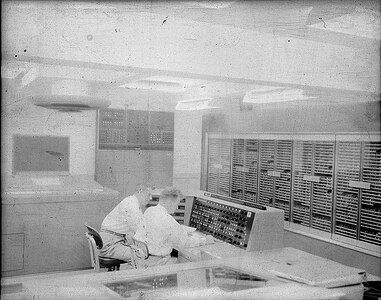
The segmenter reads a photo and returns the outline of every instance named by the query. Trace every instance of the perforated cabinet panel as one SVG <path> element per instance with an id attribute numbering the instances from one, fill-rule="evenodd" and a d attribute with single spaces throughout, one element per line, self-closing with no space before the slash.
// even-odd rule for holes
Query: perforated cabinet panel
<path id="1" fill-rule="evenodd" d="M 241 199 L 251 202 L 256 202 L 257 182 L 258 154 L 258 141 L 254 140 L 233 139 L 232 166 L 232 177 L 231 196 L 232 198 Z"/>
<path id="2" fill-rule="evenodd" d="M 231 193 L 231 197 L 238 199 L 243 199 L 244 190 L 245 168 L 245 146 L 244 148 L 245 141 L 242 139 L 233 139 L 232 165 L 232 172 Z"/>
<path id="3" fill-rule="evenodd" d="M 334 158 L 334 142 L 323 141 L 321 142 L 316 142 L 314 146 L 314 176 L 318 178 L 318 182 L 312 182 L 313 187 L 312 192 L 312 228 L 314 228 L 328 232 L 331 232 L 333 189 L 333 180 Z"/>
<path id="4" fill-rule="evenodd" d="M 258 157 L 258 141 L 256 140 L 249 139 L 244 141 L 246 142 L 245 146 L 245 167 L 247 171 L 244 175 L 244 200 L 252 202 L 256 202 L 257 191 Z"/>
<path id="5" fill-rule="evenodd" d="M 219 194 L 229 196 L 230 186 L 230 163 L 231 140 L 227 139 L 210 138 L 208 141 L 208 173 L 207 190 L 210 192 Z"/>
<path id="6" fill-rule="evenodd" d="M 381 142 L 363 142 L 363 149 L 362 174 L 362 182 L 369 184 L 369 189 L 366 185 L 361 191 L 361 200 L 360 223 L 360 227 L 359 240 L 374 244 L 381 246 Z"/>
<path id="7" fill-rule="evenodd" d="M 269 175 L 269 171 L 275 171 L 275 140 L 260 140 L 260 155 L 259 186 L 259 204 L 273 206 L 274 196 L 274 181 L 273 177 Z"/>
<path id="8" fill-rule="evenodd" d="M 337 188 L 336 193 L 336 202 L 335 225 L 334 233 L 356 239 L 357 237 L 357 222 L 358 214 L 359 192 L 358 188 L 349 186 L 350 181 L 360 181 L 360 166 L 361 142 L 351 142 L 341 141 L 337 143 L 337 169 L 336 184 Z"/>
<path id="9" fill-rule="evenodd" d="M 291 177 L 292 155 L 292 141 L 288 140 L 278 140 L 276 147 L 276 171 L 279 172 L 279 177 L 275 177 L 275 200 L 274 207 L 284 210 L 284 216 L 286 221 L 288 221 L 290 217 L 291 186 Z"/>
<path id="10" fill-rule="evenodd" d="M 310 176 L 312 175 L 313 147 L 313 142 L 309 141 L 294 141 L 293 164 L 294 171 L 293 172 L 293 197 L 292 218 L 292 222 L 307 226 L 310 226 L 310 204 L 312 191 L 312 187 L 310 181 L 305 180 L 304 177 L 305 175 Z"/>

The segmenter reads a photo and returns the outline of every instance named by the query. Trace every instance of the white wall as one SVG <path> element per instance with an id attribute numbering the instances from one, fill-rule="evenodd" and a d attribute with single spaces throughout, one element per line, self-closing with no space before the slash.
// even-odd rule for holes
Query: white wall
<path id="1" fill-rule="evenodd" d="M 173 185 L 182 190 L 184 194 L 190 194 L 194 191 L 200 190 L 201 163 L 202 137 L 202 119 L 203 111 L 175 111 L 174 151 L 173 174 Z"/>
<path id="2" fill-rule="evenodd" d="M 96 126 L 96 111 L 92 110 L 75 113 L 61 112 L 32 105 L 26 98 L 20 99 L 17 91 L 20 87 L 10 82 L 3 80 L 2 103 L 2 173 L 3 179 L 12 175 L 13 139 L 14 134 L 32 135 L 66 136 L 70 138 L 70 153 L 69 168 L 71 175 L 94 175 L 95 169 Z"/>

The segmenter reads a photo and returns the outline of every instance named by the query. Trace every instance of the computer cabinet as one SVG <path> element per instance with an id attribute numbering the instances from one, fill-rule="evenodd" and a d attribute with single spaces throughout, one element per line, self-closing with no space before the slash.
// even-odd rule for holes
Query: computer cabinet
<path id="1" fill-rule="evenodd" d="M 207 191 L 221 195 L 283 209 L 286 223 L 290 227 L 323 237 L 378 252 L 381 250 L 381 145 L 379 132 L 372 134 L 303 134 L 291 136 L 284 134 L 243 134 L 237 135 L 209 134 L 207 139 L 208 143 L 207 176 L 208 180 Z"/>
<path id="2" fill-rule="evenodd" d="M 345 241 L 345 237 L 358 240 L 357 244 L 361 246 L 362 241 L 371 244 L 381 246 L 381 146 L 380 137 L 375 135 L 369 135 L 367 136 L 338 136 L 336 155 L 336 196 L 334 232 L 334 239 Z"/>
<path id="3" fill-rule="evenodd" d="M 292 140 L 282 139 L 264 139 L 259 141 L 259 151 L 260 155 L 259 164 L 259 175 L 258 202 L 261 204 L 275 207 L 284 210 L 284 216 L 286 221 L 288 221 L 290 217 L 291 185 L 292 144 Z"/>
<path id="4" fill-rule="evenodd" d="M 328 140 L 320 140 L 316 141 L 317 136 L 312 136 L 310 140 L 305 137 L 299 137 L 294 140 L 293 165 L 293 189 L 292 222 L 323 231 L 330 232 L 331 228 L 333 200 L 333 183 L 334 161 L 334 154 L 335 144 L 333 138 L 325 137 Z"/>
<path id="5" fill-rule="evenodd" d="M 292 140 L 278 140 L 274 139 L 250 139 L 236 138 L 232 139 L 232 159 L 231 182 L 231 198 L 240 199 L 250 202 L 257 202 L 264 205 L 276 207 L 284 210 L 285 214 L 285 220 L 289 220 L 291 193 L 291 174 L 292 152 Z"/>

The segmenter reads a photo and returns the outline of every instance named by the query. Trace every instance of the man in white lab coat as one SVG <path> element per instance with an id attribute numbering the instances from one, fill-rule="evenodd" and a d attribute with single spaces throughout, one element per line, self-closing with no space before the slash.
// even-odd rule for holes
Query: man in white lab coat
<path id="1" fill-rule="evenodd" d="M 138 226 L 142 222 L 143 214 L 148 203 L 151 198 L 151 188 L 143 184 L 137 184 L 134 194 L 124 199 L 106 216 L 102 223 L 100 233 L 104 245 L 100 252 L 101 256 L 119 259 L 127 261 L 130 261 L 131 257 L 130 246 L 129 248 L 126 238 L 134 236 Z"/>
<path id="2" fill-rule="evenodd" d="M 158 265 L 174 263 L 178 260 L 174 257 L 170 257 L 173 248 L 179 249 L 188 247 L 192 247 L 200 245 L 204 245 L 207 241 L 206 237 L 196 234 L 192 234 L 195 230 L 195 228 L 190 227 L 179 224 L 170 214 L 174 213 L 178 207 L 180 201 L 183 197 L 181 191 L 172 187 L 168 187 L 162 191 L 159 198 L 159 202 L 157 206 L 149 207 L 145 212 L 143 216 L 143 221 L 138 227 L 135 238 L 146 243 L 149 251 L 149 256 L 146 262 L 146 266 Z"/>

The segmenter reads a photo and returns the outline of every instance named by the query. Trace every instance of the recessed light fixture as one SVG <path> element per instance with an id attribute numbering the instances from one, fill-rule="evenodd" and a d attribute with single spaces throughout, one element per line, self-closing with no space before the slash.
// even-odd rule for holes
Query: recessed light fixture
<path id="1" fill-rule="evenodd" d="M 220 108 L 215 106 L 210 106 L 210 101 L 211 103 L 212 98 L 198 98 L 194 99 L 184 100 L 178 102 L 175 109 L 178 110 L 202 110 L 207 109 Z"/>
<path id="2" fill-rule="evenodd" d="M 243 103 L 252 103 L 257 104 L 283 102 L 297 101 L 310 99 L 315 97 L 305 95 L 303 89 L 292 89 L 280 87 L 266 87 L 258 89 L 247 91 L 243 99 Z"/>
<path id="3" fill-rule="evenodd" d="M 197 3 L 199 6 L 203 8 L 218 9 L 228 8 L 231 7 L 234 2 L 237 2 L 235 1 L 198 1 Z"/>
<path id="4" fill-rule="evenodd" d="M 175 93 L 184 92 L 188 86 L 192 86 L 199 83 L 198 81 L 193 79 L 176 77 L 164 76 L 153 76 L 131 82 L 129 82 L 118 87 L 133 89 L 141 89 L 154 90 L 166 92 L 171 93 Z"/>
<path id="5" fill-rule="evenodd" d="M 353 13 L 348 14 L 335 18 L 327 20 L 321 19 L 319 20 L 322 22 L 318 22 L 314 24 L 308 25 L 308 27 L 329 31 L 346 34 L 375 39 L 380 39 L 380 12 L 361 8 L 357 7 Z"/>

